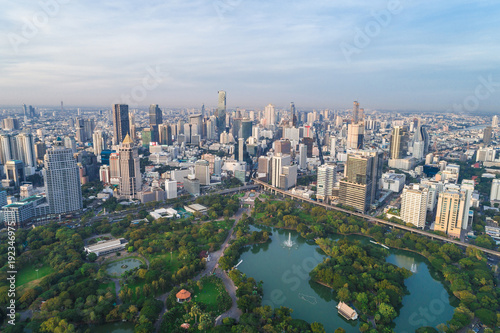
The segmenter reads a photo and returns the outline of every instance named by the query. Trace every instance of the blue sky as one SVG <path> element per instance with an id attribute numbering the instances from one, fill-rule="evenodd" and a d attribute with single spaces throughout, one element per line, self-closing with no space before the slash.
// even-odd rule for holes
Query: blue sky
<path id="1" fill-rule="evenodd" d="M 0 104 L 57 105 L 62 99 L 66 105 L 109 105 L 133 95 L 132 101 L 138 105 L 158 104 L 162 107 L 196 107 L 217 105 L 217 90 L 226 90 L 228 107 L 262 108 L 269 103 L 285 107 L 292 101 L 300 108 L 349 108 L 356 99 L 366 109 L 445 111 L 468 102 L 470 111 L 500 111 L 500 84 L 496 84 L 473 102 L 481 78 L 500 83 L 500 5 L 498 1 L 480 0 L 476 1 L 456 0 L 451 1 L 395 0 L 310 1 L 296 0 L 284 1 L 214 0 L 132 1 L 124 0 L 94 1 L 58 0 L 24 1 L 4 1 L 0 15 Z M 382 24 L 378 23 L 372 13 L 386 13 Z M 151 70 L 160 72 L 161 78 L 155 82 L 151 76 Z M 44 9 L 41 3 L 57 3 L 57 8 Z"/>

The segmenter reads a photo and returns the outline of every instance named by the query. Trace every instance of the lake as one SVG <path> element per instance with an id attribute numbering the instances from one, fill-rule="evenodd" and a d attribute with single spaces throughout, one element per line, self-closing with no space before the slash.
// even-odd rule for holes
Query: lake
<path id="1" fill-rule="evenodd" d="M 322 322 L 327 332 L 332 332 L 340 326 L 348 332 L 359 332 L 358 321 L 347 321 L 337 313 L 336 307 L 337 303 L 333 298 L 333 290 L 311 281 L 309 277 L 309 272 L 326 257 L 318 246 L 313 241 L 307 241 L 294 231 L 262 227 L 272 232 L 271 241 L 265 244 L 252 245 L 247 247 L 241 257 L 243 261 L 238 268 L 242 272 L 258 281 L 262 280 L 264 290 L 263 305 L 269 305 L 273 307 L 285 306 L 293 309 L 292 317 L 305 320 L 310 323 L 315 322 Z M 391 249 L 386 261 L 413 271 L 414 275 L 404 281 L 410 293 L 403 298 L 403 306 L 398 317 L 395 321 L 395 332 L 404 333 L 414 332 L 416 328 L 424 326 L 435 326 L 452 318 L 454 308 L 450 305 L 448 293 L 437 277 L 432 275 L 425 258 L 415 253 Z M 356 235 L 350 236 L 335 235 L 331 239 L 347 238 L 371 244 L 368 238 Z M 285 245 L 289 238 L 292 242 L 291 247 Z M 252 227 L 252 230 L 260 230 L 261 228 Z"/>

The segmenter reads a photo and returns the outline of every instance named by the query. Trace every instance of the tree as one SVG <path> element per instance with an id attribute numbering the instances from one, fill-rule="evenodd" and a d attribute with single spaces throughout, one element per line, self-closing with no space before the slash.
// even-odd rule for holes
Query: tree
<path id="1" fill-rule="evenodd" d="M 87 257 L 88 261 L 93 262 L 96 260 L 97 260 L 97 255 L 95 253 L 91 252 L 92 253 L 89 253 Z"/>
<path id="2" fill-rule="evenodd" d="M 334 332 L 335 333 L 346 333 L 345 329 L 341 328 L 337 328 Z"/>
<path id="3" fill-rule="evenodd" d="M 324 328 L 323 324 L 317 322 L 313 322 L 311 325 L 311 329 L 312 333 L 326 333 L 325 329 Z"/>

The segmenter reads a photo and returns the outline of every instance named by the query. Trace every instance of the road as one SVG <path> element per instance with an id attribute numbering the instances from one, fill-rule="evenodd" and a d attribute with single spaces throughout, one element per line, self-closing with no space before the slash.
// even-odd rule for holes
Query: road
<path id="1" fill-rule="evenodd" d="M 111 213 L 105 215 L 97 216 L 92 217 L 86 224 L 90 224 L 104 219 L 117 220 L 125 218 L 128 214 L 136 214 L 140 211 L 146 209 L 146 206 L 140 205 L 132 209 Z M 258 188 L 258 185 L 246 185 L 244 186 L 227 189 L 222 190 L 214 192 L 209 192 L 204 195 L 224 195 L 232 193 L 238 193 L 236 192 L 246 191 Z M 166 204 L 162 205 L 158 205 L 157 208 L 164 208 L 174 206 L 171 204 Z M 183 203 L 185 204 L 194 200 L 197 198 L 192 198 L 187 201 Z"/>
<path id="2" fill-rule="evenodd" d="M 298 195 L 293 194 L 290 192 L 279 189 L 259 180 L 254 179 L 255 184 L 259 185 L 270 191 L 281 194 L 288 197 L 328 209 L 339 211 L 350 215 L 359 217 L 373 223 L 387 225 L 391 227 L 404 230 L 434 239 L 435 239 L 465 247 L 471 247 L 477 249 L 493 256 L 500 257 L 500 252 L 480 247 L 475 245 L 438 235 L 418 229 L 380 219 L 364 214 L 355 212 L 320 202 L 304 198 Z"/>

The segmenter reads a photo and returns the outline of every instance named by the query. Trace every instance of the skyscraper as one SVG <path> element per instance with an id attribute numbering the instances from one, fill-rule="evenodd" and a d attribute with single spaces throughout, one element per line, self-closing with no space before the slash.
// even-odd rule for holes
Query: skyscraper
<path id="1" fill-rule="evenodd" d="M 34 146 L 34 141 L 32 133 L 20 133 L 17 137 L 17 145 L 18 147 L 20 160 L 24 163 L 25 173 L 26 177 L 34 174 L 37 165 Z"/>
<path id="2" fill-rule="evenodd" d="M 205 160 L 197 160 L 195 164 L 195 173 L 196 179 L 198 179 L 200 183 L 200 185 L 210 185 L 210 177 L 209 166 L 209 162 Z"/>
<path id="3" fill-rule="evenodd" d="M 95 155 L 98 156 L 101 154 L 102 150 L 106 149 L 106 138 L 104 133 L 100 130 L 96 130 L 93 134 L 93 150 Z"/>
<path id="4" fill-rule="evenodd" d="M 115 104 L 113 110 L 113 145 L 117 145 L 124 140 L 127 134 L 131 134 L 130 131 L 130 123 L 129 116 L 128 105 L 122 104 Z"/>
<path id="5" fill-rule="evenodd" d="M 159 131 L 158 127 L 162 124 L 163 120 L 162 119 L 162 112 L 158 105 L 154 104 L 151 104 L 149 110 L 149 119 L 151 130 L 151 140 L 154 142 L 159 142 Z"/>
<path id="6" fill-rule="evenodd" d="M 401 219 L 406 223 L 410 223 L 420 228 L 424 228 L 426 220 L 427 206 L 429 192 L 428 188 L 422 187 L 418 185 L 414 185 L 412 186 L 405 186 L 402 193 L 401 200 Z"/>
<path id="7" fill-rule="evenodd" d="M 464 216 L 465 196 L 462 191 L 454 190 L 449 190 L 439 194 L 434 230 L 444 232 L 454 237 L 459 238 L 461 234 L 462 224 Z"/>
<path id="8" fill-rule="evenodd" d="M 299 147 L 299 167 L 301 170 L 305 170 L 307 167 L 307 146 L 304 144 L 300 144 Z"/>
<path id="9" fill-rule="evenodd" d="M 318 167 L 317 182 L 317 199 L 324 201 L 328 201 L 328 198 L 332 196 L 333 190 L 333 186 L 335 182 L 336 169 L 336 165 L 330 165 L 326 164 Z"/>
<path id="10" fill-rule="evenodd" d="M 123 140 L 122 145 L 119 149 L 120 173 L 120 195 L 124 198 L 130 199 L 137 198 L 137 194 L 141 191 L 142 185 L 142 179 L 140 171 L 140 162 L 137 147 L 134 147 L 134 144 L 129 135 L 127 134 Z"/>
<path id="11" fill-rule="evenodd" d="M 291 163 L 291 156 L 289 155 L 285 155 L 279 154 L 272 157 L 271 166 L 272 175 L 271 176 L 271 185 L 280 188 L 284 186 L 282 185 L 280 180 L 280 176 L 282 173 L 282 168 L 285 166 L 289 166 Z"/>
<path id="12" fill-rule="evenodd" d="M 485 128 L 483 132 L 483 142 L 485 145 L 489 145 L 491 143 L 492 139 L 492 128 L 493 127 L 489 126 Z"/>
<path id="13" fill-rule="evenodd" d="M 47 151 L 44 160 L 44 166 L 43 173 L 45 184 L 45 189 L 50 209 L 50 214 L 62 214 L 79 210 L 83 207 L 79 169 L 70 149 L 64 147 L 61 140 L 58 140 L 57 144 L 51 149 Z"/>
<path id="14" fill-rule="evenodd" d="M 353 114 L 352 123 L 356 124 L 360 121 L 359 112 L 359 103 L 356 101 L 354 101 L 353 104 Z"/>
<path id="15" fill-rule="evenodd" d="M 297 127 L 298 119 L 297 120 L 296 109 L 293 101 L 292 103 L 291 101 L 290 106 L 292 121 L 292 125 L 293 127 Z"/>
<path id="16" fill-rule="evenodd" d="M 219 134 L 224 131 L 225 131 L 226 125 L 226 92 L 221 90 L 222 91 L 218 91 L 218 98 L 217 119 L 217 126 Z"/>
<path id="17" fill-rule="evenodd" d="M 390 159 L 401 159 L 406 157 L 408 149 L 408 133 L 405 127 L 401 126 L 394 126 L 392 133 L 390 149 Z"/>
<path id="18" fill-rule="evenodd" d="M 265 127 L 268 128 L 269 128 L 276 123 L 276 115 L 274 106 L 272 104 L 268 104 L 265 108 L 264 114 L 265 118 Z"/>
<path id="19" fill-rule="evenodd" d="M 499 120 L 497 115 L 495 115 L 494 117 L 493 115 L 492 122 L 492 127 L 497 128 L 499 123 Z"/>
<path id="20" fill-rule="evenodd" d="M 347 147 L 349 149 L 363 149 L 364 133 L 364 125 L 361 123 L 352 123 L 348 125 Z"/>
<path id="21" fill-rule="evenodd" d="M 381 153 L 377 151 L 360 151 L 348 155 L 346 165 L 345 178 L 340 181 L 339 199 L 341 204 L 353 207 L 360 212 L 366 212 L 369 208 L 377 199 L 380 190 L 378 185 L 381 177 L 383 161 L 383 157 Z"/>

